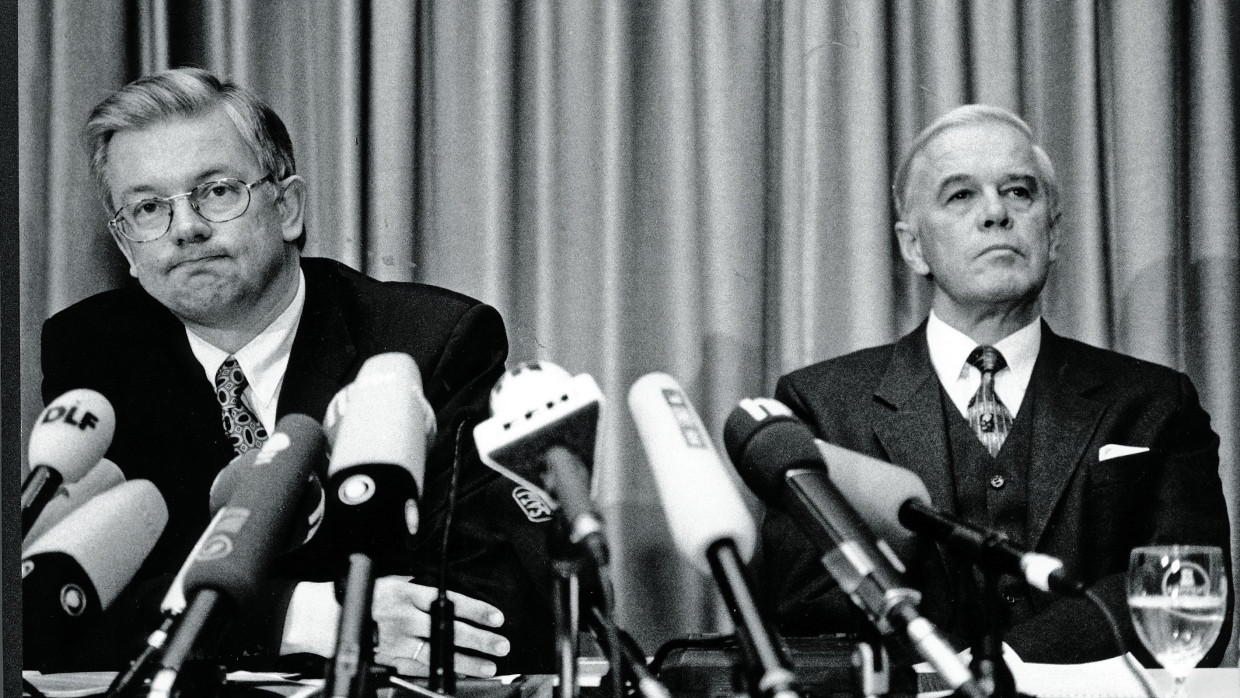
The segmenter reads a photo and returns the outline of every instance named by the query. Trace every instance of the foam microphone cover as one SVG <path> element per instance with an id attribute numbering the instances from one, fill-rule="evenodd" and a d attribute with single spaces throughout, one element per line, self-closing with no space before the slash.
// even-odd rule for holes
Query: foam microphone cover
<path id="1" fill-rule="evenodd" d="M 673 539 L 681 554 L 704 574 L 711 575 L 707 552 L 711 545 L 724 538 L 734 541 L 741 556 L 747 561 L 752 555 L 756 541 L 756 530 L 750 513 L 712 444 L 708 432 L 680 386 L 670 375 L 652 372 L 636 381 L 629 391 L 628 403 L 653 475 Z"/>
<path id="2" fill-rule="evenodd" d="M 325 508 L 324 491 L 319 475 L 312 471 L 309 476 L 298 503 L 288 541 L 287 551 L 298 547 L 314 536 L 322 522 Z M 214 478 L 209 495 L 209 507 L 212 518 L 229 503 L 254 466 L 261 449 L 251 449 L 236 457 Z"/>
<path id="3" fill-rule="evenodd" d="M 47 466 L 59 472 L 66 483 L 77 481 L 102 458 L 110 445 L 114 434 L 116 420 L 112 405 L 102 394 L 90 389 L 74 389 L 56 398 L 41 412 L 32 428 L 28 452 L 30 467 Z"/>
<path id="4" fill-rule="evenodd" d="M 401 352 L 373 356 L 363 364 L 357 376 L 329 410 L 329 417 L 338 414 L 335 443 L 332 450 L 327 482 L 327 517 L 334 533 L 355 551 L 375 554 L 416 532 L 419 520 L 417 504 L 424 482 L 427 444 L 434 434 L 434 415 L 424 397 L 419 369 L 411 357 Z"/>
<path id="5" fill-rule="evenodd" d="M 901 506 L 910 499 L 919 500 L 929 506 L 931 501 L 927 488 L 919 476 L 905 468 L 819 440 L 814 440 L 827 467 L 830 479 L 878 537 L 897 547 L 897 554 L 915 535 L 900 523 L 898 517 Z"/>
<path id="6" fill-rule="evenodd" d="M 96 496 L 76 509 L 31 544 L 23 553 L 23 592 L 28 596 L 37 591 L 43 579 L 39 574 L 40 562 L 53 556 L 64 556 L 73 561 L 98 598 L 100 610 L 106 609 L 133 577 L 161 535 L 168 518 L 167 508 L 156 487 L 148 480 L 133 480 L 116 486 Z"/>
<path id="7" fill-rule="evenodd" d="M 785 481 L 784 476 L 787 471 L 800 468 L 823 469 L 822 458 L 815 445 L 812 434 L 804 424 L 795 418 L 787 407 L 776 400 L 765 398 L 748 398 L 741 401 L 725 421 L 724 436 L 725 448 L 734 466 L 750 489 L 769 505 L 779 506 Z"/>
<path id="8" fill-rule="evenodd" d="M 191 599 L 199 589 L 214 589 L 237 606 L 247 604 L 257 592 L 259 582 L 265 578 L 275 555 L 286 546 L 299 500 L 317 461 L 323 457 L 324 439 L 322 427 L 313 418 L 293 413 L 282 418 L 257 455 L 248 475 L 239 483 L 235 494 L 212 522 L 184 575 L 184 594 Z"/>
<path id="9" fill-rule="evenodd" d="M 111 461 L 105 458 L 100 460 L 77 481 L 63 485 L 47 504 L 28 533 L 24 537 L 24 544 L 35 541 L 69 514 L 94 497 L 124 482 L 125 478 L 119 467 Z"/>

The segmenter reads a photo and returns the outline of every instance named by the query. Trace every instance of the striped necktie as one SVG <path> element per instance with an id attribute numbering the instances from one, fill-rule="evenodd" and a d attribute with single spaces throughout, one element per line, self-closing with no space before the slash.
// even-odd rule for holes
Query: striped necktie
<path id="1" fill-rule="evenodd" d="M 215 393 L 221 407 L 223 428 L 229 439 L 236 455 L 240 455 L 251 449 L 260 447 L 269 435 L 255 413 L 241 398 L 249 382 L 235 357 L 230 355 L 218 369 L 215 379 Z"/>
<path id="2" fill-rule="evenodd" d="M 981 382 L 976 392 L 969 402 L 967 413 L 970 426 L 993 458 L 997 455 L 1012 426 L 1012 415 L 994 391 L 995 374 L 1007 365 L 1001 353 L 992 346 L 980 346 L 972 350 L 966 361 L 980 370 Z"/>

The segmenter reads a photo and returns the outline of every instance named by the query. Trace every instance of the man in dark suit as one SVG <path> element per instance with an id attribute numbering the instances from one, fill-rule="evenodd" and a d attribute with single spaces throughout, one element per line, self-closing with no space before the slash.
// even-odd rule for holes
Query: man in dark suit
<path id="1" fill-rule="evenodd" d="M 502 320 L 494 309 L 458 293 L 422 284 L 379 282 L 334 261 L 301 257 L 306 183 L 296 174 L 291 142 L 279 117 L 252 93 L 198 69 L 177 69 L 147 77 L 126 86 L 96 107 L 86 127 L 92 167 L 109 210 L 116 212 L 109 227 L 140 286 L 101 293 L 60 312 L 45 323 L 41 346 L 45 401 L 73 388 L 95 388 L 111 401 L 118 421 L 108 456 L 131 478 L 153 480 L 167 502 L 170 522 L 110 621 L 115 651 L 104 663 L 133 658 L 131 642 L 158 626 L 155 604 L 208 522 L 208 492 L 214 477 L 233 457 L 262 443 L 280 416 L 299 412 L 321 420 L 332 397 L 352 381 L 367 358 L 385 352 L 405 352 L 415 359 L 438 430 L 428 449 L 418 531 L 411 541 L 393 541 L 391 558 L 379 559 L 373 612 L 378 628 L 377 658 L 407 674 L 427 673 L 430 605 L 443 563 L 456 604 L 456 669 L 470 675 L 548 670 L 552 652 L 541 525 L 520 507 L 511 485 L 480 463 L 473 445 L 472 426 L 487 416 L 489 391 L 502 371 L 508 348 Z M 280 562 L 280 580 L 268 584 L 260 601 L 236 614 L 235 627 L 222 646 L 225 658 L 269 663 L 277 653 L 332 654 L 338 607 L 331 588 L 346 562 L 312 543 L 311 548 Z M 445 516 L 454 473 L 457 503 L 447 535 Z"/>
<path id="2" fill-rule="evenodd" d="M 908 266 L 934 283 L 931 317 L 895 344 L 867 349 L 791 372 L 780 380 L 775 393 L 824 440 L 904 466 L 924 479 L 935 506 L 975 524 L 1002 532 L 1018 545 L 1060 558 L 1098 594 L 1125 631 L 1128 647 L 1151 663 L 1127 621 L 1125 573 L 1131 548 L 1147 544 L 1210 544 L 1229 551 L 1228 520 L 1218 472 L 1218 441 L 1188 377 L 1176 371 L 1058 336 L 1041 320 L 1038 298 L 1060 246 L 1059 210 L 1053 166 L 1021 119 L 999 108 L 969 104 L 947 113 L 918 136 L 903 159 L 895 183 L 898 243 Z M 864 622 L 823 570 L 811 545 L 785 515 L 772 510 L 764 521 L 765 583 L 776 604 L 780 625 L 791 635 L 855 629 Z M 1007 576 L 999 588 L 1013 624 L 1005 639 L 1022 659 L 1041 662 L 1082 662 L 1116 654 L 1104 617 L 1084 599 L 1058 599 Z M 922 540 L 908 557 L 909 579 L 923 592 L 922 613 L 966 646 L 980 619 L 977 573 L 931 543 Z M 1227 621 L 1206 663 L 1218 664 L 1230 635 L 1231 602 L 1229 594 Z"/>

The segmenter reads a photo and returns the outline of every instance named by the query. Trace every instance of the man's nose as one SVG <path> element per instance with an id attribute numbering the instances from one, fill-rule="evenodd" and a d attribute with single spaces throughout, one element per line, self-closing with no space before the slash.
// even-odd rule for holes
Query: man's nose
<path id="1" fill-rule="evenodd" d="M 211 228 L 207 221 L 199 215 L 197 211 L 193 209 L 189 197 L 182 197 L 171 201 L 172 208 L 169 234 L 172 238 L 174 243 L 179 245 L 188 242 L 198 242 L 208 239 L 211 235 Z"/>
<path id="2" fill-rule="evenodd" d="M 1001 194 L 996 191 L 984 192 L 983 206 L 980 217 L 979 227 L 983 229 L 990 229 L 994 228 L 1009 229 L 1012 224 L 1008 207 Z"/>

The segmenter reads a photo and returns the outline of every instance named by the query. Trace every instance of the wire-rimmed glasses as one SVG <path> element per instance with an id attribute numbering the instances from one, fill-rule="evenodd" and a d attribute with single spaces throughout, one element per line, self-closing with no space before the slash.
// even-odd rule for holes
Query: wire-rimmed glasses
<path id="1" fill-rule="evenodd" d="M 175 200 L 187 197 L 191 207 L 200 217 L 210 222 L 221 223 L 233 220 L 243 215 L 248 209 L 251 199 L 251 190 L 260 184 L 274 180 L 272 174 L 268 174 L 250 184 L 234 178 L 226 178 L 205 182 L 186 192 L 167 197 L 154 197 L 135 202 L 122 207 L 108 224 L 111 230 L 135 242 L 149 242 L 160 238 L 170 230 Z"/>

